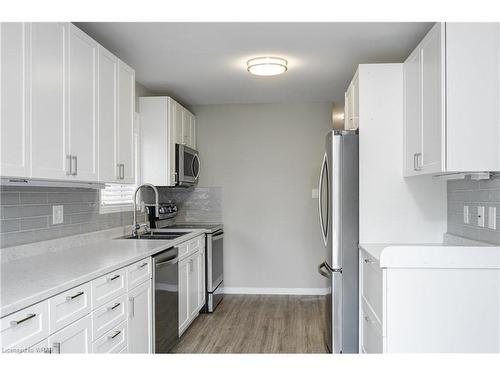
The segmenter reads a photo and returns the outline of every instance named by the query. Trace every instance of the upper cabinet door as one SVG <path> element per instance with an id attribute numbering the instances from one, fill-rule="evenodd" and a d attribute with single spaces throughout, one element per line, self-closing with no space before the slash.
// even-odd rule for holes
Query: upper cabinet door
<path id="1" fill-rule="evenodd" d="M 421 43 L 421 110 L 422 132 L 422 156 L 417 160 L 418 167 L 428 173 L 439 172 L 443 170 L 443 133 L 445 128 L 444 117 L 444 113 L 445 109 L 444 104 L 444 57 L 442 24 L 439 23 L 434 26 Z"/>
<path id="2" fill-rule="evenodd" d="M 118 76 L 118 59 L 112 54 L 102 47 L 99 47 L 98 66 L 98 125 L 99 132 L 98 141 L 99 181 L 110 183 L 116 182 L 119 175 L 119 168 L 117 158 L 117 94 L 118 86 L 117 82 Z"/>
<path id="3" fill-rule="evenodd" d="M 73 168 L 74 178 L 78 180 L 97 181 L 98 177 L 97 152 L 97 66 L 98 44 L 75 26 L 70 25 L 69 42 L 69 132 L 69 152 L 74 157 Z"/>
<path id="4" fill-rule="evenodd" d="M 190 147 L 194 149 L 197 149 L 196 144 L 196 123 L 195 116 L 191 113 L 189 111 L 189 131 L 190 135 L 189 142 Z"/>
<path id="5" fill-rule="evenodd" d="M 32 177 L 37 178 L 60 179 L 67 179 L 69 171 L 67 159 L 69 152 L 67 145 L 67 86 L 68 76 L 67 71 L 68 33 L 69 23 L 33 23 L 29 25 L 30 53 L 29 86 L 31 93 L 31 110 L 30 117 L 31 123 Z"/>
<path id="6" fill-rule="evenodd" d="M 173 125 L 174 141 L 174 147 L 175 149 L 175 144 L 184 144 L 184 133 L 183 128 L 184 110 L 182 106 L 176 102 L 172 100 L 172 104 L 174 111 L 174 115 L 173 117 L 174 121 Z"/>
<path id="7" fill-rule="evenodd" d="M 122 167 L 120 180 L 125 183 L 135 183 L 135 158 L 134 135 L 135 94 L 135 71 L 120 60 L 118 66 L 118 162 Z"/>
<path id="8" fill-rule="evenodd" d="M 403 67 L 404 77 L 404 100 L 405 106 L 404 117 L 404 175 L 407 176 L 418 174 L 420 168 L 417 164 L 421 156 L 422 148 L 421 110 L 421 56 L 420 49 L 416 49 L 405 62 Z"/>
<path id="9" fill-rule="evenodd" d="M 0 172 L 0 176 L 23 177 L 30 177 L 29 129 L 28 116 L 28 97 L 26 88 L 27 80 L 27 45 L 29 41 L 26 37 L 26 25 L 22 23 L 0 23 L 0 78 L 1 86 L 0 96 L 1 100 L 0 136 Z"/>

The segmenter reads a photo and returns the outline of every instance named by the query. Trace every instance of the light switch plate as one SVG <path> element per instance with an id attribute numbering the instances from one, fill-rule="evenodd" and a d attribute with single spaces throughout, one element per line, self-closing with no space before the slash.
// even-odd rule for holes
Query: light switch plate
<path id="1" fill-rule="evenodd" d="M 489 207 L 488 210 L 488 228 L 494 230 L 496 230 L 496 207 Z"/>
<path id="2" fill-rule="evenodd" d="M 312 193 L 311 194 L 312 198 L 319 198 L 319 189 L 312 189 Z"/>
<path id="3" fill-rule="evenodd" d="M 63 223 L 64 219 L 63 218 L 63 210 L 64 206 L 62 205 L 54 205 L 56 206 L 52 206 L 52 211 L 53 223 L 51 224 L 59 224 Z"/>
<path id="4" fill-rule="evenodd" d="M 484 227 L 485 225 L 485 207 L 483 206 L 478 206 L 477 209 L 477 225 L 480 227 Z"/>
<path id="5" fill-rule="evenodd" d="M 469 207 L 468 205 L 464 205 L 463 210 L 463 220 L 464 224 L 469 224 Z"/>

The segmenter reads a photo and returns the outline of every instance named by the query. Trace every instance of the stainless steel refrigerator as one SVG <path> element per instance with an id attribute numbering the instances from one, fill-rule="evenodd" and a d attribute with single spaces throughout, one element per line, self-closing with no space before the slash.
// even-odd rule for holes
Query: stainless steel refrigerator
<path id="1" fill-rule="evenodd" d="M 358 353 L 358 232 L 359 191 L 358 186 L 358 136 L 355 132 L 345 131 L 331 131 L 326 137 L 324 158 L 322 164 L 319 185 L 319 205 L 320 227 L 325 248 L 324 260 L 318 267 L 318 272 L 328 280 L 329 291 L 326 300 L 326 324 L 325 337 L 329 350 L 333 353 Z"/>

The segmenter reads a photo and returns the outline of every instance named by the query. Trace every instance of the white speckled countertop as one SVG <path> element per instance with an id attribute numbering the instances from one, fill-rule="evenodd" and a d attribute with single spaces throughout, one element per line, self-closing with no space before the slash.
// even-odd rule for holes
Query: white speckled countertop
<path id="1" fill-rule="evenodd" d="M 174 240 L 150 240 L 108 239 L 77 246 L 72 246 L 54 251 L 38 252 L 32 256 L 26 256 L 10 259 L 1 263 L 0 283 L 0 318 L 5 316 L 108 273 L 155 254 L 204 233 L 203 229 L 189 230 L 189 233 Z"/>

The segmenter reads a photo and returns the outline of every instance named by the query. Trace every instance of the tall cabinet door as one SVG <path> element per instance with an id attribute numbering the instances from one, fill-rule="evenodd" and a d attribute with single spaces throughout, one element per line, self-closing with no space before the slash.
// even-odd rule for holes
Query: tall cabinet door
<path id="1" fill-rule="evenodd" d="M 427 172 L 438 172 L 442 170 L 442 133 L 445 125 L 444 122 L 444 63 L 443 59 L 444 51 L 442 47 L 442 39 L 444 36 L 441 31 L 442 24 L 437 23 L 426 36 L 422 42 L 421 47 L 421 84 L 422 90 L 421 94 L 422 136 L 422 157 L 420 161 L 421 168 Z"/>
<path id="2" fill-rule="evenodd" d="M 98 142 L 99 181 L 111 183 L 116 182 L 119 175 L 119 168 L 117 158 L 117 121 L 118 59 L 112 54 L 102 47 L 99 47 L 98 60 L 98 127 L 99 131 Z"/>
<path id="3" fill-rule="evenodd" d="M 420 162 L 422 150 L 421 111 L 421 56 L 420 49 L 416 49 L 405 62 L 403 67 L 404 75 L 404 99 L 405 103 L 404 137 L 404 176 L 418 175 L 420 167 L 416 164 Z"/>
<path id="4" fill-rule="evenodd" d="M 30 53 L 29 86 L 31 93 L 31 109 L 30 116 L 31 124 L 32 178 L 42 178 L 66 179 L 68 170 L 67 156 L 69 156 L 67 137 L 67 91 L 68 71 L 67 67 L 68 41 L 68 23 L 33 23 L 29 25 Z"/>
<path id="5" fill-rule="evenodd" d="M 152 353 L 152 295 L 151 280 L 148 280 L 135 288 L 129 292 L 129 309 L 128 328 L 129 332 L 128 353 Z"/>
<path id="6" fill-rule="evenodd" d="M 118 68 L 118 157 L 118 162 L 122 168 L 120 180 L 124 183 L 135 183 L 135 170 L 134 125 L 135 101 L 135 74 L 134 70 L 121 61 L 119 61 Z"/>
<path id="7" fill-rule="evenodd" d="M 189 260 L 188 279 L 188 297 L 189 315 L 192 319 L 199 311 L 199 299 L 200 275 L 200 251 L 192 255 Z"/>
<path id="8" fill-rule="evenodd" d="M 28 97 L 26 88 L 27 58 L 27 45 L 29 41 L 26 37 L 27 26 L 22 23 L 12 23 L 0 23 L 0 97 L 1 101 L 0 106 L 0 147 L 1 151 L 0 158 L 0 176 L 25 177 L 30 177 L 29 129 L 28 116 Z"/>
<path id="9" fill-rule="evenodd" d="M 98 176 L 97 153 L 97 66 L 98 44 L 75 26 L 70 25 L 69 40 L 69 121 L 68 125 L 69 151 L 74 158 L 73 171 L 75 180 L 97 181 Z"/>

